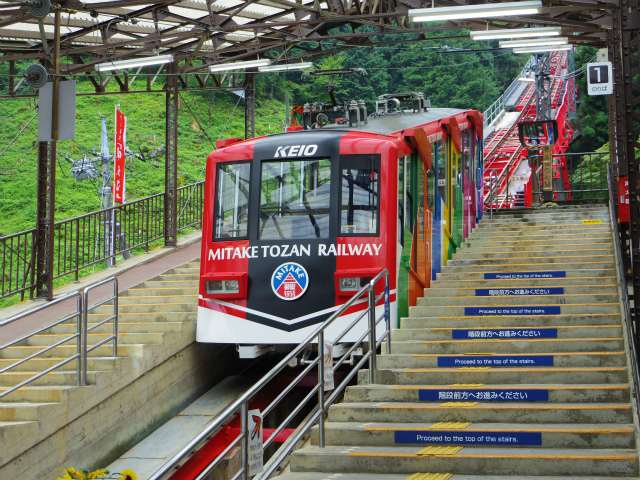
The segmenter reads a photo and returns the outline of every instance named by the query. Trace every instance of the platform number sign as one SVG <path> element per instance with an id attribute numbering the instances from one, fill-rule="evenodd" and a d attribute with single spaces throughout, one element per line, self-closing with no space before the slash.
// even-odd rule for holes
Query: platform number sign
<path id="1" fill-rule="evenodd" d="M 613 93 L 613 81 L 612 66 L 611 62 L 601 62 L 597 63 L 589 63 L 587 66 L 588 94 L 591 95 L 608 95 Z"/>

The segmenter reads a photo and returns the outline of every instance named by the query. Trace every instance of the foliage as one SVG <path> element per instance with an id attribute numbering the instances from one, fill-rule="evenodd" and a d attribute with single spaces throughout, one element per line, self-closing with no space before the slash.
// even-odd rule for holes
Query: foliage
<path id="1" fill-rule="evenodd" d="M 579 128 L 580 135 L 578 139 L 571 144 L 570 152 L 592 152 L 609 140 L 607 107 L 608 95 L 587 95 L 587 77 L 585 73 L 576 77 L 576 84 L 578 88 L 579 103 L 578 108 Z M 591 47 L 579 47 L 576 56 L 575 68 L 578 70 L 589 62 L 593 62 L 598 49 Z"/>
<path id="2" fill-rule="evenodd" d="M 110 473 L 107 469 L 101 469 L 90 471 L 85 469 L 79 470 L 72 468 L 67 468 L 65 471 L 65 476 L 61 478 L 60 477 L 56 480 L 133 480 L 137 480 L 138 477 L 134 471 L 130 469 L 126 469 L 121 472 Z"/>

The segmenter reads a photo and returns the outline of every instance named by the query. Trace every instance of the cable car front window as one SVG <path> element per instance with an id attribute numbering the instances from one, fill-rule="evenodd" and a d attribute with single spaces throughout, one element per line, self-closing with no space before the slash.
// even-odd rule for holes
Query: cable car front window
<path id="1" fill-rule="evenodd" d="M 315 159 L 311 160 L 279 161 L 262 162 L 261 170 L 261 192 L 259 238 L 263 240 L 325 238 L 329 237 L 329 220 L 331 164 L 329 159 Z"/>
<path id="2" fill-rule="evenodd" d="M 380 160 L 379 156 L 342 156 L 340 163 L 342 182 L 340 201 L 340 234 L 348 236 L 359 235 L 378 235 L 378 214 L 379 170 Z"/>
<path id="3" fill-rule="evenodd" d="M 223 163 L 218 165 L 216 195 L 215 224 L 214 239 L 222 239 L 247 237 L 250 174 L 250 162 L 241 163 Z"/>

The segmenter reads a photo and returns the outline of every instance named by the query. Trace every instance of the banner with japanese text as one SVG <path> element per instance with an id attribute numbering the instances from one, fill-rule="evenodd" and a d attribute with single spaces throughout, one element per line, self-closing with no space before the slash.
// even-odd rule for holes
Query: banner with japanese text
<path id="1" fill-rule="evenodd" d="M 115 147 L 115 155 L 113 181 L 113 198 L 114 202 L 125 203 L 126 196 L 125 185 L 125 155 L 126 133 L 126 116 L 118 109 L 116 109 L 116 124 Z"/>

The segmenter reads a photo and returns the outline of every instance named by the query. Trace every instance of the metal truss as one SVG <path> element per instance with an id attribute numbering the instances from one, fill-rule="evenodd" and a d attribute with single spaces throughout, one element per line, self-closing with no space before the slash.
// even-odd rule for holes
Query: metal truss
<path id="1" fill-rule="evenodd" d="M 88 74 L 98 93 L 105 93 L 104 86 L 113 79 L 127 92 L 132 80 L 123 75 L 100 78 L 92 73 L 96 64 L 158 53 L 173 54 L 183 74 L 200 73 L 197 88 L 205 88 L 211 80 L 211 88 L 220 88 L 215 76 L 207 76 L 207 66 L 267 54 L 277 63 L 324 56 L 330 50 L 389 44 L 382 36 L 389 34 L 403 35 L 403 39 L 390 42 L 425 41 L 423 33 L 461 28 L 514 28 L 530 25 L 560 25 L 573 43 L 605 46 L 606 31 L 611 25 L 611 11 L 617 8 L 616 0 L 545 0 L 542 15 L 510 19 L 506 22 L 476 21 L 452 22 L 442 27 L 425 28 L 421 25 L 410 23 L 407 15 L 408 9 L 432 6 L 432 0 L 246 0 L 238 5 L 227 0 L 199 2 L 188 0 L 163 0 L 152 5 L 140 0 L 116 0 L 99 2 L 71 0 L 61 0 L 62 16 L 62 32 L 59 37 L 61 53 L 67 62 L 61 65 L 61 75 L 70 76 Z M 41 60 L 48 56 L 42 42 L 43 36 L 52 47 L 56 40 L 53 29 L 54 18 L 51 14 L 42 19 L 43 31 L 39 32 L 37 19 L 30 14 L 26 2 L 0 1 L 0 61 Z M 478 2 L 470 1 L 434 0 L 434 7 Z M 15 95 L 17 82 L 13 82 L 8 95 Z M 152 89 L 156 70 L 149 81 Z M 23 73 L 13 69 L 14 75 Z"/>

